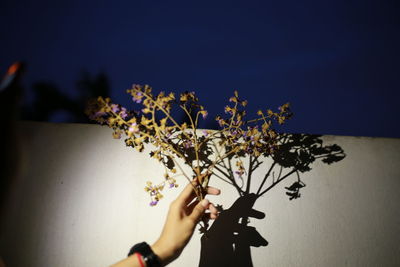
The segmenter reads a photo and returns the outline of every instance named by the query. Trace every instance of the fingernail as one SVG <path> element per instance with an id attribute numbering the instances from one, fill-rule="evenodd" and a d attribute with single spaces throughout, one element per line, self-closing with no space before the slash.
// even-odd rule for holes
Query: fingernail
<path id="1" fill-rule="evenodd" d="M 207 208 L 209 204 L 209 200 L 208 199 L 204 199 L 201 201 L 201 205 L 205 208 Z"/>

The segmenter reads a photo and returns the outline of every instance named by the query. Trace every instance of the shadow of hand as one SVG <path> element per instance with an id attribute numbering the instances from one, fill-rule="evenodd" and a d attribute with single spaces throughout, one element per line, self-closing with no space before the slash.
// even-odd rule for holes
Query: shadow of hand
<path id="1" fill-rule="evenodd" d="M 240 267 L 252 266 L 250 247 L 268 246 L 268 242 L 262 237 L 254 227 L 247 226 L 249 217 L 260 219 L 264 218 L 265 214 L 252 208 L 258 196 L 254 194 L 247 194 L 237 199 L 230 208 L 221 212 L 219 218 L 215 221 L 207 232 L 201 239 L 201 254 L 199 266 L 242 266 Z"/>

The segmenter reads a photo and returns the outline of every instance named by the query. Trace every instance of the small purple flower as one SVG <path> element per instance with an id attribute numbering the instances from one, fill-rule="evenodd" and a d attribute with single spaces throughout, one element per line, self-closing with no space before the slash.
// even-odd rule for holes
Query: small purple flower
<path id="1" fill-rule="evenodd" d="M 235 171 L 235 174 L 240 178 L 242 178 L 243 172 L 241 171 Z"/>
<path id="2" fill-rule="evenodd" d="M 155 206 L 158 202 L 159 201 L 154 201 L 156 200 L 150 202 L 150 206 Z"/>
<path id="3" fill-rule="evenodd" d="M 188 141 L 184 143 L 185 148 L 187 149 L 193 146 L 192 142 L 190 141 Z"/>
<path id="4" fill-rule="evenodd" d="M 205 120 L 208 114 L 208 112 L 206 111 L 202 113 L 203 120 L 204 118 Z"/>
<path id="5" fill-rule="evenodd" d="M 119 114 L 121 118 L 125 120 L 128 116 L 127 109 L 123 107 L 122 107 Z"/>
<path id="6" fill-rule="evenodd" d="M 140 104 L 142 101 L 142 99 L 141 98 L 133 97 L 132 100 L 136 103 Z"/>
<path id="7" fill-rule="evenodd" d="M 116 104 L 111 104 L 111 108 L 114 113 L 118 113 L 120 110 L 119 106 Z"/>
<path id="8" fill-rule="evenodd" d="M 134 133 L 138 132 L 138 130 L 136 126 L 138 125 L 136 123 L 132 123 L 130 128 L 129 129 L 128 128 L 129 132 L 133 132 Z"/>
<path id="9" fill-rule="evenodd" d="M 203 135 L 207 137 L 209 135 L 207 130 L 203 130 L 202 133 L 205 134 Z"/>
<path id="10" fill-rule="evenodd" d="M 138 104 L 142 102 L 142 98 L 143 94 L 142 92 L 137 92 L 135 96 L 134 95 L 132 99 L 135 103 L 139 103 Z"/>
<path id="11" fill-rule="evenodd" d="M 170 183 L 169 186 L 169 188 L 173 188 L 175 185 L 172 183 Z"/>

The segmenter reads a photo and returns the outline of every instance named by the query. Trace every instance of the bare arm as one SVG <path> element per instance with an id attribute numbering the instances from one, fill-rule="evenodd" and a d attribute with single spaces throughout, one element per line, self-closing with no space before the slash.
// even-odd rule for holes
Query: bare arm
<path id="1" fill-rule="evenodd" d="M 217 210 L 214 205 L 205 199 L 200 202 L 195 200 L 196 196 L 193 189 L 193 185 L 188 184 L 179 196 L 171 203 L 165 224 L 159 239 L 151 246 L 152 250 L 160 259 L 163 266 L 167 265 L 179 256 L 190 239 L 197 224 L 207 210 L 211 213 L 207 214 L 212 219 L 216 219 L 218 215 Z M 141 264 L 136 254 L 135 254 L 111 266 L 113 267 L 141 267 Z M 208 194 L 216 195 L 220 194 L 220 190 L 215 188 L 209 187 L 207 191 Z"/>

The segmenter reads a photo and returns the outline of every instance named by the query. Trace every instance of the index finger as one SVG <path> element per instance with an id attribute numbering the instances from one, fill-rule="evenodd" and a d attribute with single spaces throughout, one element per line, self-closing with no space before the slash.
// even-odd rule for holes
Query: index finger
<path id="1" fill-rule="evenodd" d="M 182 205 L 186 205 L 188 204 L 197 196 L 194 188 L 197 184 L 197 181 L 194 180 L 194 181 L 186 186 L 184 190 L 183 190 L 178 198 L 180 200 L 178 200 Z M 205 194 L 214 195 L 219 195 L 221 191 L 218 189 L 214 187 L 207 186 L 206 191 L 205 189 Z"/>
<path id="2" fill-rule="evenodd" d="M 196 195 L 194 187 L 197 186 L 198 183 L 196 179 L 194 180 L 192 180 L 184 189 L 178 197 L 177 199 L 180 204 L 184 205 L 192 201 Z"/>

